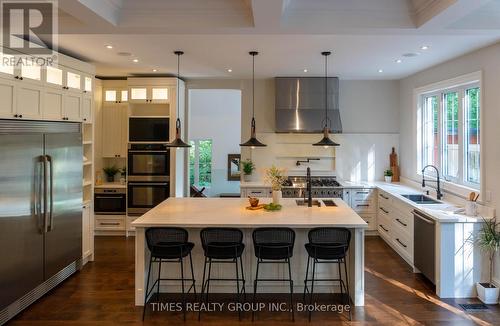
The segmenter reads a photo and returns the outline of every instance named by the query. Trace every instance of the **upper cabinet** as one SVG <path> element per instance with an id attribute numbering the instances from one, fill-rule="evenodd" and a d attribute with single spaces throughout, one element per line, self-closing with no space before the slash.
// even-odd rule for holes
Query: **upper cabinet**
<path id="1" fill-rule="evenodd" d="M 130 103 L 148 103 L 160 104 L 169 103 L 169 91 L 168 87 L 156 86 L 134 86 L 130 88 Z"/>
<path id="2" fill-rule="evenodd" d="M 128 100 L 128 89 L 126 88 L 115 87 L 111 88 L 104 88 L 104 104 L 117 103 L 126 103 Z"/>

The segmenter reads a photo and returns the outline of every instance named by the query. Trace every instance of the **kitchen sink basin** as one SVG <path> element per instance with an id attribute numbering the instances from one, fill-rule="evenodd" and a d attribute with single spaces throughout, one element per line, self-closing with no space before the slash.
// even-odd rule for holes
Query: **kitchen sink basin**
<path id="1" fill-rule="evenodd" d="M 402 196 L 417 204 L 439 204 L 442 203 L 425 195 L 417 194 L 404 194 L 400 196 Z"/>
<path id="2" fill-rule="evenodd" d="M 299 206 L 306 206 L 308 205 L 308 201 L 307 200 L 303 201 L 305 200 L 296 200 L 296 204 Z M 316 206 L 321 207 L 321 202 L 318 200 L 312 200 L 312 206 Z"/>

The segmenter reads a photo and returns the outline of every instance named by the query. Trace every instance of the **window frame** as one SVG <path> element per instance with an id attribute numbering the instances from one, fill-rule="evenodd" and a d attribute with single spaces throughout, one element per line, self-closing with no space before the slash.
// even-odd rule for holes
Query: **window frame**
<path id="1" fill-rule="evenodd" d="M 435 163 L 443 177 L 445 183 L 451 185 L 454 190 L 461 193 L 460 189 L 464 188 L 483 191 L 484 187 L 484 159 L 480 156 L 484 155 L 482 140 L 483 136 L 483 96 L 484 91 L 482 85 L 481 72 L 477 72 L 415 89 L 414 91 L 416 102 L 416 115 L 417 121 L 414 125 L 416 129 L 417 138 L 416 143 L 417 170 L 416 175 L 421 177 L 426 158 L 424 154 L 425 139 L 424 124 L 424 117 L 426 106 L 425 99 L 436 95 L 438 99 L 438 114 L 439 154 Z M 445 93 L 458 92 L 458 142 L 459 158 L 457 163 L 459 164 L 457 177 L 453 178 L 444 174 L 444 143 L 446 134 L 445 119 Z M 467 90 L 471 89 L 479 87 L 479 151 L 480 155 L 479 164 L 479 183 L 470 182 L 467 178 L 467 146 L 466 142 L 467 132 L 468 114 Z M 435 175 L 426 170 L 426 177 L 433 177 Z"/>

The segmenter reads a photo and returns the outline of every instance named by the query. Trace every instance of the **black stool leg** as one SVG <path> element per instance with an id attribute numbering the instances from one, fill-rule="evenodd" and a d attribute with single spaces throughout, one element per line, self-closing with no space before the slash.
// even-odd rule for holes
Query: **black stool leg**
<path id="1" fill-rule="evenodd" d="M 191 252 L 189 253 L 190 267 L 191 267 L 192 285 L 194 293 L 194 301 L 198 300 L 197 299 L 196 284 L 196 283 L 194 275 L 194 270 L 193 265 Z"/>
<path id="2" fill-rule="evenodd" d="M 244 300 L 246 303 L 246 296 L 245 281 L 243 265 L 242 261 L 242 257 L 241 256 L 239 257 L 240 263 L 241 272 L 242 278 L 242 291 L 244 296 Z"/>
<path id="3" fill-rule="evenodd" d="M 252 323 L 254 321 L 255 309 L 253 309 L 254 305 L 255 306 L 257 287 L 258 277 L 259 269 L 260 259 L 257 259 L 256 276 L 254 282 L 254 288 L 252 304 Z"/>
<path id="4" fill-rule="evenodd" d="M 212 260 L 213 259 L 209 258 L 208 276 L 207 278 L 206 295 L 206 304 L 208 304 L 209 300 L 209 289 L 211 278 L 211 274 Z"/>
<path id="5" fill-rule="evenodd" d="M 312 304 L 314 287 L 315 274 L 316 262 L 316 258 L 313 258 L 313 267 L 312 272 L 311 287 L 309 304 L 311 305 Z M 311 321 L 312 310 L 310 308 L 309 311 L 308 320 Z"/>
<path id="6" fill-rule="evenodd" d="M 289 277 L 290 287 L 290 310 L 291 308 L 292 321 L 295 321 L 294 317 L 294 313 L 293 296 L 293 282 L 291 274 L 291 269 L 290 258 L 287 258 L 288 268 Z"/>
<path id="7" fill-rule="evenodd" d="M 204 263 L 203 276 L 201 292 L 200 297 L 200 301 L 199 299 L 200 304 L 202 303 L 204 299 L 205 285 L 206 271 L 207 261 L 207 257 L 205 257 Z M 198 319 L 200 322 L 201 316 L 201 308 L 199 311 Z"/>
<path id="8" fill-rule="evenodd" d="M 182 298 L 183 306 L 183 316 L 184 322 L 186 319 L 186 301 L 185 297 L 184 280 L 184 273 L 183 260 L 184 259 L 180 258 L 181 277 Z"/>
<path id="9" fill-rule="evenodd" d="M 307 262 L 306 273 L 304 283 L 303 301 L 304 304 L 306 301 L 306 290 L 308 293 L 307 281 L 308 283 L 308 276 L 310 260 L 310 256 L 308 254 Z"/>
<path id="10" fill-rule="evenodd" d="M 147 281 L 146 284 L 145 295 L 143 311 L 142 319 L 144 322 L 147 304 L 147 300 L 149 289 L 149 285 L 151 270 L 152 260 L 152 256 L 150 256 L 148 271 Z"/>
<path id="11" fill-rule="evenodd" d="M 241 299 L 239 283 L 240 281 L 239 277 L 238 258 L 235 258 L 234 263 L 235 261 L 236 273 L 236 281 L 237 295 L 237 299 L 239 303 L 241 303 Z M 240 321 L 241 321 L 241 311 L 239 308 L 238 312 L 238 316 Z"/>
<path id="12" fill-rule="evenodd" d="M 337 263 L 338 269 L 338 271 L 340 283 L 341 300 L 343 303 L 344 299 L 344 286 L 345 286 L 342 279 L 341 264 L 341 260 L 337 260 L 336 265 Z"/>
<path id="13" fill-rule="evenodd" d="M 157 293 L 156 298 L 159 303 L 159 293 L 160 293 L 159 291 L 160 287 L 161 271 L 162 259 L 159 260 L 158 276 Z"/>

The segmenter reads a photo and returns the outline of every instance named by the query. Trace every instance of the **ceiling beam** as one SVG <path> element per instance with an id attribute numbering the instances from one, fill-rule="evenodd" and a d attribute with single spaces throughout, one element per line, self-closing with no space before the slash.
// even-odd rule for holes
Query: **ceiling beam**
<path id="1" fill-rule="evenodd" d="M 414 19 L 416 27 L 420 29 L 430 29 L 434 30 L 443 29 L 447 29 L 450 25 L 484 5 L 492 0 L 431 0 L 423 2 L 421 8 L 415 8 L 415 14 Z"/>
<path id="2" fill-rule="evenodd" d="M 291 0 L 251 0 L 251 6 L 253 18 L 254 26 L 256 29 L 269 30 L 269 28 L 278 28 L 281 26 L 281 22 L 282 16 L 286 9 L 290 1 Z"/>

